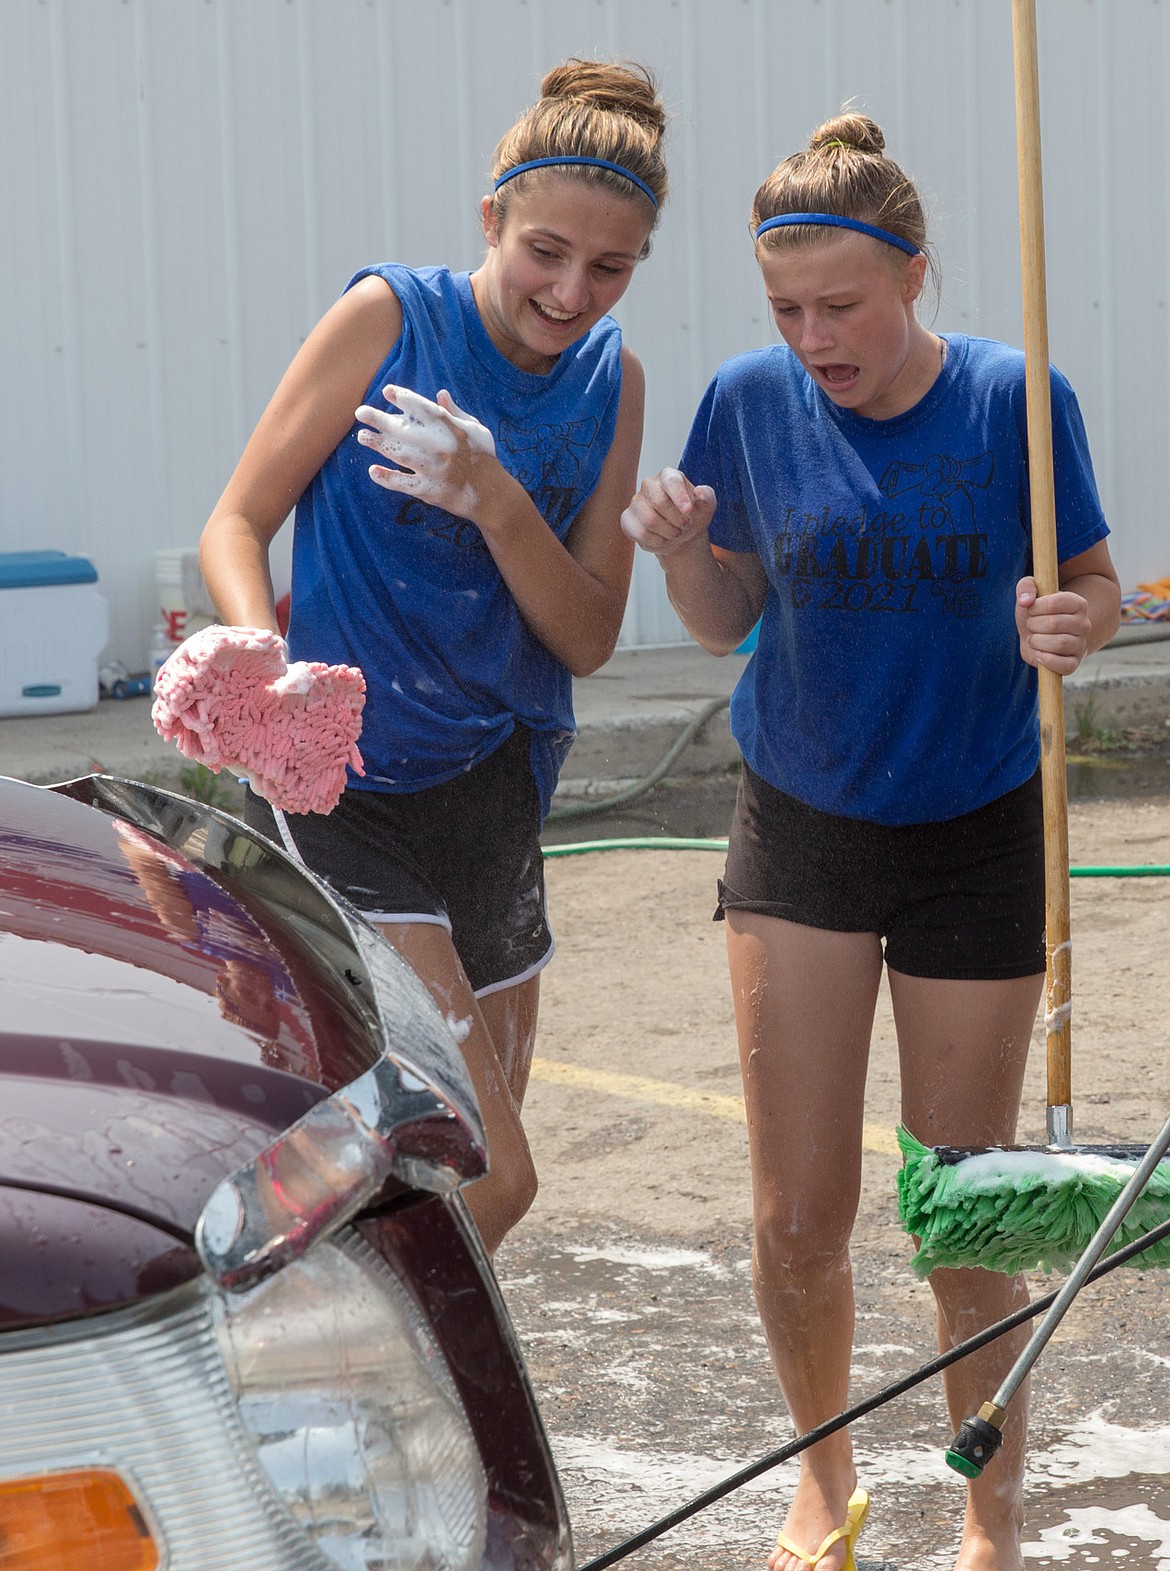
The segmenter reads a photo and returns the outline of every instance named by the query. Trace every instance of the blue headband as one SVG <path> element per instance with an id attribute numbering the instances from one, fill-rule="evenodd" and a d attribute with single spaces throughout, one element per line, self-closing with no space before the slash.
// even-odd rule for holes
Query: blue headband
<path id="1" fill-rule="evenodd" d="M 802 213 L 789 213 L 770 218 L 760 224 L 754 237 L 758 240 L 765 232 L 776 228 L 800 224 L 806 224 L 845 228 L 861 232 L 899 249 L 911 256 L 922 254 L 919 247 L 887 230 L 856 219 L 835 214 L 806 212 Z"/>
<path id="2" fill-rule="evenodd" d="M 507 182 L 519 175 L 538 168 L 575 165 L 601 168 L 620 175 L 637 187 L 647 196 L 657 210 L 658 200 L 649 185 L 633 172 L 618 164 L 601 158 L 587 156 L 567 155 L 541 158 L 519 164 L 508 170 L 497 178 L 493 189 L 497 190 Z"/>

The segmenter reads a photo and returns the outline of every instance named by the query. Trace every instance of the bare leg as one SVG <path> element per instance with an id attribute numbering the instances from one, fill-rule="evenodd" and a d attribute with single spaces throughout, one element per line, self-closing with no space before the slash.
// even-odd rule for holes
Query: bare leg
<path id="1" fill-rule="evenodd" d="M 1033 976 L 1003 982 L 926 980 L 891 971 L 889 979 L 900 1048 L 903 1121 L 913 1134 L 927 1145 L 990 1145 L 1014 1140 L 1026 1058 L 1044 978 Z M 955 1571 L 1022 1571 L 1021 1536 L 1028 1394 L 1026 1384 L 1013 1400 L 1004 1429 L 1004 1444 L 984 1474 L 969 1484 L 963 1536 Z M 1014 1311 L 1028 1300 L 1022 1279 L 978 1269 L 934 1271 L 930 1278 L 938 1309 L 939 1346 L 943 1351 Z M 945 1376 L 949 1417 L 955 1428 L 995 1393 L 1028 1337 L 1024 1327 L 950 1367 Z"/>
<path id="2" fill-rule="evenodd" d="M 498 1050 L 487 1016 L 502 1026 L 508 1013 L 501 1002 L 509 989 L 487 996 L 487 1012 L 477 1002 L 447 931 L 436 923 L 381 924 L 381 931 L 418 974 L 445 1015 L 460 1023 L 465 1032 L 461 1046 L 480 1104 L 488 1146 L 490 1167 L 486 1176 L 467 1187 L 466 1200 L 489 1255 L 493 1255 L 508 1231 L 520 1220 L 535 1199 L 537 1178 L 509 1075 L 524 1058 L 523 1046 L 510 1041 Z M 529 1002 L 510 1011 L 518 1024 L 530 1021 L 527 1057 L 521 1087 L 527 1079 L 527 1065 L 531 1058 L 531 1033 L 535 1027 L 536 992 L 527 984 Z"/>
<path id="3" fill-rule="evenodd" d="M 535 1042 L 540 988 L 540 973 L 525 981 L 480 997 L 479 1006 L 494 1043 L 509 1087 L 517 1108 L 522 1106 L 530 1074 Z"/>
<path id="4" fill-rule="evenodd" d="M 754 1216 L 754 1275 L 756 1296 L 773 1363 L 795 1428 L 801 1434 L 846 1408 L 853 1339 L 854 1309 L 849 1240 L 859 1199 L 865 1076 L 882 959 L 876 935 L 832 933 L 765 916 L 733 911 L 727 913 L 727 940 L 749 1130 Z M 813 1552 L 830 1532 L 842 1525 L 856 1480 L 849 1436 L 844 1430 L 802 1453 L 798 1487 L 783 1528 L 787 1538 Z M 768 1560 L 774 1571 L 804 1571 L 803 1564 L 781 1549 Z M 839 1571 L 846 1553 L 844 1544 L 831 1548 L 822 1562 L 825 1571 Z"/>

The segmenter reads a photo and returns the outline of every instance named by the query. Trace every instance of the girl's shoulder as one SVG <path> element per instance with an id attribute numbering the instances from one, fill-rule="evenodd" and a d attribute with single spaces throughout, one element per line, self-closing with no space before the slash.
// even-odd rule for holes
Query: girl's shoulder
<path id="1" fill-rule="evenodd" d="M 398 323 L 395 339 L 402 330 L 419 341 L 431 343 L 445 350 L 483 348 L 479 341 L 482 334 L 468 272 L 458 273 L 443 265 L 414 267 L 388 262 L 365 267 L 356 272 L 346 284 L 341 300 L 380 288 L 392 302 Z"/>
<path id="2" fill-rule="evenodd" d="M 375 277 L 381 278 L 404 305 L 443 310 L 449 310 L 459 304 L 458 276 L 445 266 L 410 267 L 404 264 L 386 262 L 363 267 L 353 274 L 346 284 L 343 294 L 348 292 L 364 279 Z"/>
<path id="3" fill-rule="evenodd" d="M 1016 400 L 1023 399 L 1026 392 L 1026 357 L 1023 349 L 1001 341 L 962 334 L 946 334 L 946 338 L 951 352 L 957 354 L 959 378 L 969 387 L 974 384 L 985 394 L 1000 394 Z M 1050 379 L 1053 395 L 1060 400 L 1076 399 L 1068 378 L 1055 366 L 1050 364 Z"/>
<path id="4" fill-rule="evenodd" d="M 748 350 L 729 358 L 720 365 L 711 380 L 708 394 L 721 401 L 758 398 L 765 394 L 771 398 L 783 396 L 788 393 L 799 393 L 807 379 L 795 354 L 786 345 L 774 344 Z"/>
<path id="5" fill-rule="evenodd" d="M 1026 359 L 1022 350 L 1002 341 L 960 333 L 943 334 L 948 346 L 948 353 L 960 358 L 964 373 L 969 376 L 1012 381 L 1023 378 Z"/>
<path id="6" fill-rule="evenodd" d="M 721 364 L 716 373 L 716 379 L 731 385 L 739 381 L 763 375 L 781 377 L 791 375 L 793 369 L 799 369 L 799 363 L 791 350 L 784 344 L 769 344 L 750 349 L 730 357 Z"/>

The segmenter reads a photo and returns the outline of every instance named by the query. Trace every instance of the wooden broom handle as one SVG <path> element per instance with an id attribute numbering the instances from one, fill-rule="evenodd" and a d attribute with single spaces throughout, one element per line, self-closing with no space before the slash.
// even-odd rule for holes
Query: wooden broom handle
<path id="1" fill-rule="evenodd" d="M 1012 0 L 1027 419 L 1034 576 L 1041 596 L 1059 588 L 1059 566 L 1056 540 L 1049 370 L 1037 42 L 1034 0 Z M 1062 681 L 1060 675 L 1042 667 L 1038 671 L 1045 856 L 1047 1073 L 1050 1139 L 1054 1108 L 1066 1109 L 1067 1137 L 1071 1139 L 1071 967 L 1068 824 Z"/>

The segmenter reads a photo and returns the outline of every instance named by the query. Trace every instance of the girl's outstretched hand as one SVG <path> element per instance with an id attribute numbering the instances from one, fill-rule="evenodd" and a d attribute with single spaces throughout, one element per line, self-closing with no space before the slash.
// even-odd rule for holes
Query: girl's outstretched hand
<path id="1" fill-rule="evenodd" d="M 710 486 L 694 486 L 678 469 L 666 468 L 657 475 L 644 481 L 631 502 L 621 515 L 621 526 L 624 533 L 639 546 L 663 558 L 684 550 L 699 541 L 705 542 L 707 530 L 716 508 L 716 495 Z"/>
<path id="2" fill-rule="evenodd" d="M 1084 597 L 1070 590 L 1062 590 L 1040 597 L 1035 578 L 1025 577 L 1017 583 L 1015 617 L 1023 661 L 1035 667 L 1043 666 L 1063 676 L 1074 673 L 1089 650 L 1091 623 L 1088 604 Z"/>
<path id="3" fill-rule="evenodd" d="M 363 404 L 355 414 L 367 429 L 358 430 L 357 440 L 390 460 L 394 468 L 371 464 L 369 474 L 379 486 L 412 495 L 453 515 L 475 520 L 488 487 L 502 475 L 491 433 L 476 417 L 458 408 L 446 389 L 438 392 L 436 402 L 405 388 L 387 385 L 382 395 L 402 412 L 394 413 Z"/>

